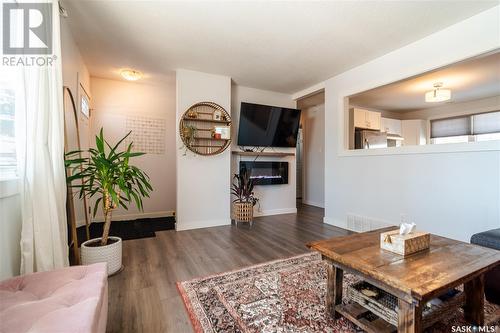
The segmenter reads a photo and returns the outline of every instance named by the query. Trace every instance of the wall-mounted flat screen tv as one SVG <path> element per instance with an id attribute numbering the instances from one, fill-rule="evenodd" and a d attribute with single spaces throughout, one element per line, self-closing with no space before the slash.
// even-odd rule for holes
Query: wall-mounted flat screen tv
<path id="1" fill-rule="evenodd" d="M 300 120 L 300 110 L 242 102 L 241 104 L 238 137 L 238 146 L 275 147 L 296 147 L 297 137 Z"/>

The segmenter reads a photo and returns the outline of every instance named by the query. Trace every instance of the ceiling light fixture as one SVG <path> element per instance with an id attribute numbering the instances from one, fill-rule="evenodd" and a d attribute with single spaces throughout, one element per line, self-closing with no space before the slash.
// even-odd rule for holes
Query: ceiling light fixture
<path id="1" fill-rule="evenodd" d="M 130 81 L 135 81 L 140 79 L 141 77 L 142 79 L 143 74 L 139 71 L 129 69 L 125 69 L 120 72 L 120 73 L 123 78 Z"/>
<path id="2" fill-rule="evenodd" d="M 447 89 L 442 89 L 443 85 L 443 83 L 442 82 L 438 82 L 433 85 L 434 89 L 425 93 L 425 101 L 430 103 L 437 102 L 441 102 L 449 100 L 451 97 L 451 90 Z"/>

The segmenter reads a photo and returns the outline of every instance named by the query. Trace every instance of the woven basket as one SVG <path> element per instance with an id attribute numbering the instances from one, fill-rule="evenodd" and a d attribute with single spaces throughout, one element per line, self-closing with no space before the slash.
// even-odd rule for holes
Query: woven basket
<path id="1" fill-rule="evenodd" d="M 250 202 L 235 202 L 234 205 L 234 218 L 235 222 L 252 222 L 253 220 L 253 204 Z"/>
<path id="2" fill-rule="evenodd" d="M 348 298 L 357 303 L 388 322 L 396 326 L 398 325 L 398 318 L 397 309 L 398 301 L 396 297 L 380 289 L 375 287 L 364 281 L 362 281 L 348 287 Z M 364 289 L 372 290 L 377 293 L 377 297 L 370 297 L 365 295 L 360 291 Z"/>
<path id="3" fill-rule="evenodd" d="M 398 301 L 396 297 L 364 281 L 361 281 L 348 287 L 348 298 L 362 306 L 374 314 L 397 327 L 398 325 L 398 316 L 397 309 Z M 455 295 L 450 297 L 439 296 L 443 303 L 427 308 L 426 306 L 422 312 L 423 327 L 426 328 L 434 324 L 439 321 L 443 321 L 456 313 L 457 309 L 464 305 L 465 301 L 465 293 L 455 289 Z M 377 296 L 371 297 L 364 295 L 360 290 L 367 289 L 377 292 Z"/>

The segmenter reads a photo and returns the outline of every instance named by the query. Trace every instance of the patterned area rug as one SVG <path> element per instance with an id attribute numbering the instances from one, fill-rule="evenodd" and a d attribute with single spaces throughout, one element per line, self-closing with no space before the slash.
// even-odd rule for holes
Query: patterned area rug
<path id="1" fill-rule="evenodd" d="M 242 332 L 246 333 L 261 332 L 277 333 L 286 332 L 358 332 L 362 331 L 344 318 L 332 320 L 325 310 L 326 282 L 326 267 L 321 261 L 320 255 L 316 253 L 308 253 L 299 256 L 265 263 L 238 270 L 178 283 L 178 287 L 196 332 Z M 451 325 L 466 325 L 461 309 L 456 315 L 445 323 L 439 323 L 431 327 L 427 332 L 451 332 Z M 499 325 L 500 307 L 485 302 L 485 316 L 487 325 Z M 346 286 L 358 281 L 352 274 L 344 274 L 344 295 L 346 295 Z"/>

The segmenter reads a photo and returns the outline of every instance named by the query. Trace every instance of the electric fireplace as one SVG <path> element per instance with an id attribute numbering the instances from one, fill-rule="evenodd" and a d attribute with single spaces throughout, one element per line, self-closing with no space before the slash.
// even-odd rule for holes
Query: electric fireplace
<path id="1" fill-rule="evenodd" d="M 257 162 L 253 161 L 240 161 L 239 167 L 240 171 L 240 174 L 245 171 L 245 170 L 249 172 L 250 176 L 254 183 L 254 185 L 267 185 L 288 184 L 288 162 L 275 162 L 259 161 Z"/>

